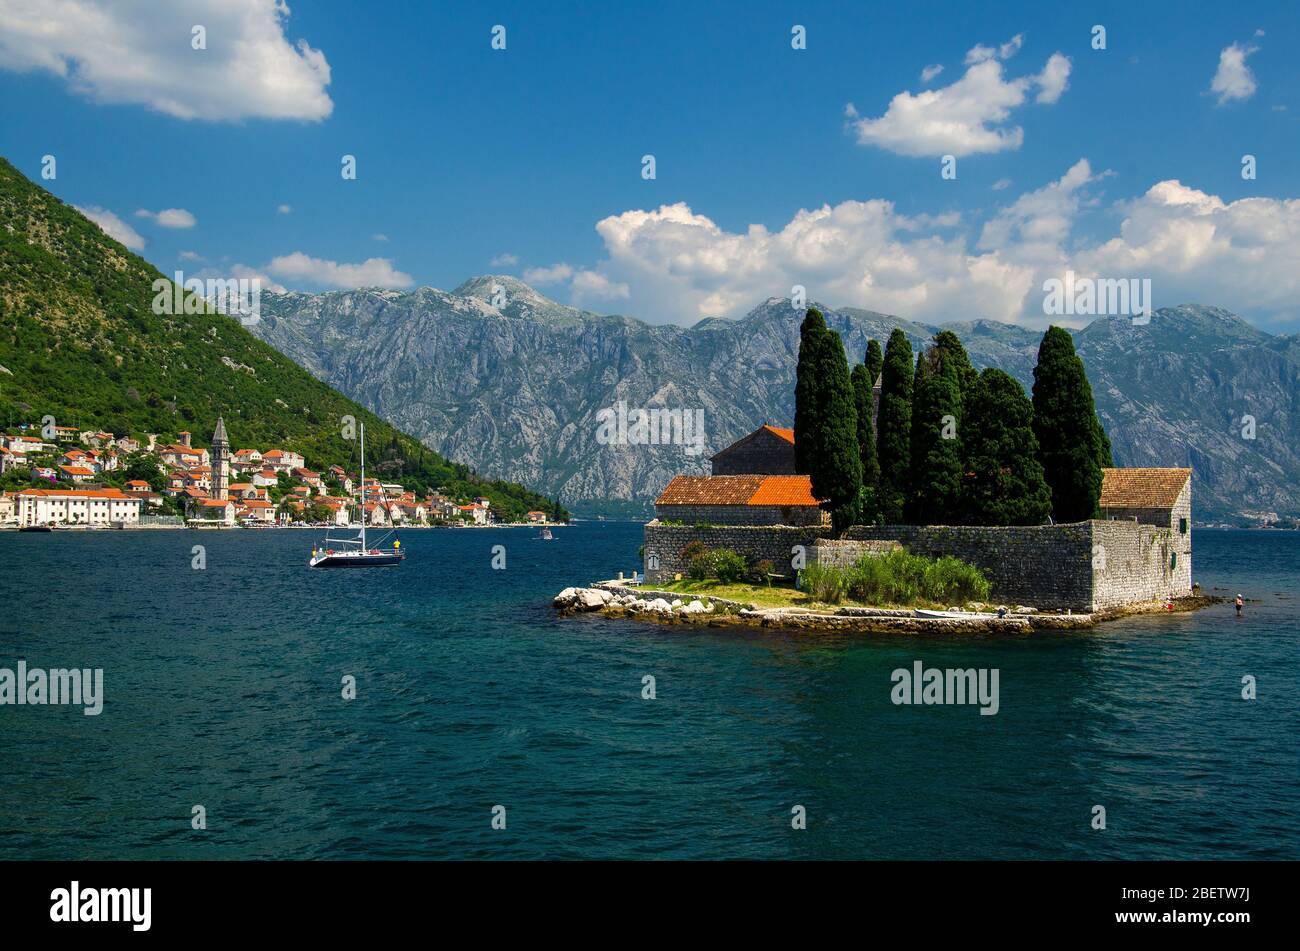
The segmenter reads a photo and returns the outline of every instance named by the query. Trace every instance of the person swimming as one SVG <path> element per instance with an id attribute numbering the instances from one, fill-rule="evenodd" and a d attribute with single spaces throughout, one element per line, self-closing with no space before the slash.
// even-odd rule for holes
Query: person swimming
<path id="1" fill-rule="evenodd" d="M 1238 593 L 1235 600 L 1235 606 L 1236 616 L 1241 617 L 1244 602 L 1242 594 Z"/>

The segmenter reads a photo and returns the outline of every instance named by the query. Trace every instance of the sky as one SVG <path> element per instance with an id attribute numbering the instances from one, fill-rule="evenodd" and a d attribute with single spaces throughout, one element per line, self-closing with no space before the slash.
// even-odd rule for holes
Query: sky
<path id="1" fill-rule="evenodd" d="M 309 291 L 362 286 L 452 288 L 477 274 L 513 274 L 562 303 L 689 326 L 705 316 L 740 317 L 765 300 L 803 286 L 809 299 L 934 322 L 987 318 L 1036 327 L 1067 320 L 1046 313 L 1044 282 L 1065 277 L 1150 280 L 1154 307 L 1191 302 L 1221 306 L 1274 333 L 1300 330 L 1300 23 L 1294 3 L 921 4 L 766 3 L 544 4 L 236 0 L 0 0 L 0 154 L 170 275 L 260 277 L 266 287 Z M 355 178 L 344 178 L 344 156 L 355 156 Z"/>

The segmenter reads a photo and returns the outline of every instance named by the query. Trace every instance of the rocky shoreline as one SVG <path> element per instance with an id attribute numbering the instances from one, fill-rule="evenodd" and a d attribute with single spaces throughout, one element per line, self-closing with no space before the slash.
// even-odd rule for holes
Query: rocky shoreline
<path id="1" fill-rule="evenodd" d="M 1136 614 L 1182 612 L 1196 610 L 1225 600 L 1215 596 L 1195 595 L 1170 602 L 1149 602 L 1088 614 L 1040 612 L 1030 607 L 1018 606 L 1003 617 L 975 610 L 958 617 L 928 617 L 909 609 L 848 606 L 818 610 L 794 607 L 772 608 L 706 595 L 691 595 L 685 599 L 678 593 L 629 586 L 622 581 L 603 581 L 587 587 L 567 587 L 553 599 L 553 605 L 561 615 L 592 613 L 664 624 L 689 624 L 713 627 L 751 627 L 823 632 L 866 633 L 1028 634 L 1041 630 L 1087 629 L 1099 623 Z"/>

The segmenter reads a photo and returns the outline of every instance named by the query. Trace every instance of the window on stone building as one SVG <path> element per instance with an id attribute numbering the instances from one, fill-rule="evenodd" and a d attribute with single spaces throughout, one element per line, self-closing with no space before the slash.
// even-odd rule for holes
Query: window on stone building
<path id="1" fill-rule="evenodd" d="M 1179 534 L 1186 534 L 1188 529 L 1188 519 L 1185 517 L 1179 517 Z"/>
<path id="2" fill-rule="evenodd" d="M 1177 565 L 1177 552 L 1172 552 L 1170 560 L 1170 569 L 1172 570 L 1176 569 Z"/>

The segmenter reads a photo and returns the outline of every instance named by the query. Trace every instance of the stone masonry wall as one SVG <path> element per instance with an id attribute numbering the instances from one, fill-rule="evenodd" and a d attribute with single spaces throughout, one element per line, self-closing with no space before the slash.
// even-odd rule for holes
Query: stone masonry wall
<path id="1" fill-rule="evenodd" d="M 1191 594 L 1190 553 L 1185 556 L 1178 551 L 1190 536 L 1181 536 L 1170 530 L 1123 520 L 1111 521 L 1092 521 L 1094 552 L 1094 611 L 1133 603 Z"/>
<path id="2" fill-rule="evenodd" d="M 685 575 L 688 565 L 680 553 L 692 541 L 698 541 L 711 548 L 728 548 L 758 560 L 772 561 L 775 573 L 792 575 L 792 548 L 798 544 L 810 549 L 818 535 L 826 531 L 819 526 L 718 526 L 707 528 L 665 525 L 656 520 L 645 525 L 643 563 L 647 584 L 671 582 L 678 573 Z M 651 566 L 657 558 L 657 567 Z"/>
<path id="3" fill-rule="evenodd" d="M 1038 526 L 852 526 L 845 535 L 852 540 L 896 540 L 913 553 L 930 557 L 953 556 L 981 568 L 992 583 L 992 598 L 998 602 L 1029 605 L 1041 609 L 1092 610 L 1092 545 L 1090 522 L 1060 525 Z"/>

